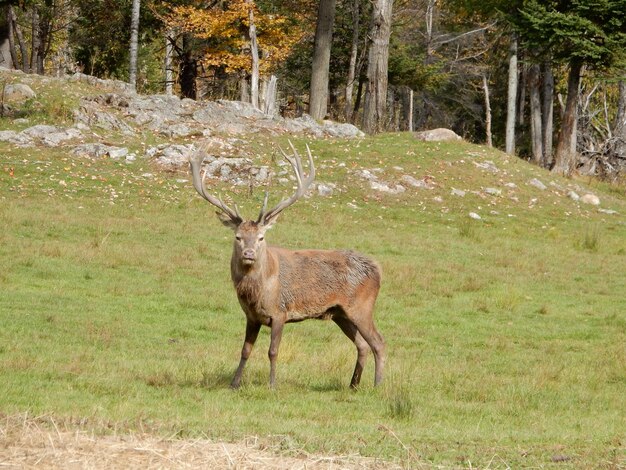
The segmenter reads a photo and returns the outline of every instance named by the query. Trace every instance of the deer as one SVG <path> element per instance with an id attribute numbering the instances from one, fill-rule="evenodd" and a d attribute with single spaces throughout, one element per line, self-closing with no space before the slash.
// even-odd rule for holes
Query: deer
<path id="1" fill-rule="evenodd" d="M 230 264 L 231 278 L 241 307 L 246 317 L 245 337 L 238 366 L 230 385 L 233 390 L 240 387 L 243 372 L 262 325 L 270 328 L 270 344 L 268 353 L 270 364 L 269 387 L 275 388 L 277 356 L 285 324 L 310 319 L 331 319 L 354 344 L 357 350 L 357 359 L 350 385 L 353 390 L 358 388 L 370 348 L 375 358 L 375 386 L 382 382 L 385 359 L 385 342 L 373 323 L 373 312 L 381 282 L 381 270 L 376 262 L 352 250 L 326 250 L 314 249 L 292 250 L 267 244 L 265 234 L 275 223 L 279 215 L 304 195 L 311 186 L 315 177 L 315 169 L 311 152 L 307 144 L 309 173 L 305 176 L 301 159 L 295 147 L 290 141 L 291 157 L 280 147 L 282 154 L 294 170 L 297 187 L 294 193 L 271 208 L 266 208 L 270 191 L 266 191 L 261 210 L 256 220 L 244 220 L 235 204 L 232 209 L 222 199 L 211 194 L 206 187 L 206 171 L 201 176 L 201 167 L 207 153 L 206 148 L 193 152 L 189 157 L 193 186 L 200 196 L 218 209 L 216 213 L 222 224 L 234 231 L 233 249 Z"/>

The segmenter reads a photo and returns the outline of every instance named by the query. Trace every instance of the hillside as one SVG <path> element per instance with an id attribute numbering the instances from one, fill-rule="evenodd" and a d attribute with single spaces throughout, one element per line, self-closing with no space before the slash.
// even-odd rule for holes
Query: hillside
<path id="1" fill-rule="evenodd" d="M 5 99 L 0 126 L 0 287 L 0 412 L 6 416 L 0 429 L 13 440 L 0 447 L 0 462 L 17 465 L 30 439 L 35 456 L 52 452 L 38 433 L 31 440 L 23 429 L 43 428 L 49 435 L 64 431 L 106 436 L 98 445 L 120 446 L 117 436 L 145 436 L 152 449 L 167 454 L 154 440 L 168 437 L 177 449 L 200 440 L 246 443 L 282 456 L 332 455 L 345 467 L 382 466 L 457 468 L 624 468 L 626 353 L 626 191 L 591 180 L 563 179 L 495 150 L 462 142 L 420 142 L 407 132 L 366 138 L 351 126 L 268 118 L 234 103 L 192 103 L 164 97 L 133 97 L 120 84 L 84 77 L 61 79 L 0 72 L 0 85 L 26 84 L 36 95 Z M 226 389 L 239 357 L 245 322 L 228 277 L 231 235 L 192 189 L 184 159 L 191 145 L 208 140 L 214 144 L 208 162 L 211 190 L 237 203 L 248 216 L 256 215 L 267 185 L 274 201 L 293 189 L 277 145 L 287 148 L 289 138 L 302 153 L 308 143 L 315 158 L 318 177 L 314 192 L 284 213 L 268 237 L 272 243 L 293 248 L 352 248 L 374 257 L 383 267 L 383 287 L 376 308 L 376 320 L 388 345 L 387 377 L 383 388 L 373 389 L 373 359 L 368 364 L 361 391 L 347 390 L 354 359 L 354 347 L 331 322 L 305 322 L 286 328 L 279 358 L 278 390 L 268 391 L 267 331 L 263 329 L 238 393 Z M 332 460 L 312 456 L 321 467 Z M 177 466 L 162 459 L 149 465 Z"/>

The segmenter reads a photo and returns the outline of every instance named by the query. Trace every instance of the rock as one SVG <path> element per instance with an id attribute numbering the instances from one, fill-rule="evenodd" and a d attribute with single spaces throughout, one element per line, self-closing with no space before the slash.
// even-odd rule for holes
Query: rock
<path id="1" fill-rule="evenodd" d="M 182 123 L 170 125 L 165 126 L 161 126 L 159 132 L 164 135 L 170 137 L 188 137 L 194 135 L 202 135 L 201 131 L 193 129 L 187 125 Z"/>
<path id="2" fill-rule="evenodd" d="M 599 207 L 598 212 L 610 215 L 618 214 L 618 212 L 614 210 L 608 209 L 604 209 L 600 208 Z"/>
<path id="3" fill-rule="evenodd" d="M 81 73 L 77 72 L 70 76 L 68 80 L 73 81 L 85 82 L 91 85 L 103 87 L 130 94 L 136 93 L 132 86 L 128 83 L 118 80 L 108 80 L 100 79 L 96 77 Z"/>
<path id="4" fill-rule="evenodd" d="M 534 178 L 530 180 L 528 184 L 537 188 L 541 190 L 543 190 L 547 189 L 547 186 L 539 180 L 536 178 Z"/>
<path id="5" fill-rule="evenodd" d="M 20 133 L 10 130 L 6 131 L 0 131 L 0 141 L 7 141 L 13 144 L 18 145 L 23 147 L 28 146 L 34 145 L 33 140 L 27 135 L 20 132 Z"/>
<path id="6" fill-rule="evenodd" d="M 435 129 L 424 131 L 414 133 L 415 138 L 421 141 L 431 142 L 434 141 L 451 141 L 462 140 L 462 138 L 453 131 L 449 129 L 442 128 Z"/>
<path id="7" fill-rule="evenodd" d="M 73 128 L 69 128 L 48 134 L 43 137 L 42 142 L 46 145 L 51 147 L 55 147 L 68 140 L 79 138 L 83 136 L 80 130 Z"/>
<path id="8" fill-rule="evenodd" d="M 404 183 L 415 188 L 428 189 L 433 189 L 434 187 L 430 182 L 424 179 L 419 180 L 409 175 L 404 175 L 399 179 Z"/>
<path id="9" fill-rule="evenodd" d="M 405 192 L 405 188 L 399 184 L 392 187 L 387 184 L 376 181 L 370 181 L 370 187 L 374 190 L 391 194 L 399 194 Z"/>
<path id="10" fill-rule="evenodd" d="M 11 141 L 16 137 L 18 133 L 16 131 L 8 130 L 3 130 L 5 131 L 0 131 L 0 141 Z"/>
<path id="11" fill-rule="evenodd" d="M 516 184 L 512 182 L 507 182 L 509 183 L 505 183 L 504 186 L 508 188 L 513 189 L 517 188 L 517 186 Z"/>
<path id="12" fill-rule="evenodd" d="M 453 188 L 452 187 L 451 194 L 459 197 L 463 197 L 467 194 L 466 193 L 465 191 Z"/>
<path id="13" fill-rule="evenodd" d="M 106 130 L 119 131 L 127 135 L 133 135 L 135 130 L 124 121 L 112 114 L 87 105 L 84 105 L 74 111 L 74 121 L 91 127 L 93 126 L 102 128 Z"/>
<path id="14" fill-rule="evenodd" d="M 128 154 L 128 149 L 97 143 L 85 143 L 77 146 L 73 148 L 72 153 L 74 155 L 92 158 L 98 158 L 109 155 L 112 158 L 120 158 Z"/>
<path id="15" fill-rule="evenodd" d="M 68 140 L 82 137 L 82 133 L 77 128 L 63 128 L 55 126 L 45 125 L 36 125 L 23 130 L 17 134 L 5 131 L 4 137 L 0 137 L 0 140 L 6 140 L 18 145 L 27 146 L 34 145 L 36 141 L 51 147 L 55 147 Z"/>
<path id="16" fill-rule="evenodd" d="M 495 173 L 499 172 L 499 170 L 495 164 L 491 161 L 486 161 L 482 162 L 473 162 L 476 167 L 486 170 L 490 172 Z"/>
<path id="17" fill-rule="evenodd" d="M 347 123 L 338 123 L 331 121 L 325 120 L 327 121 L 323 121 L 323 131 L 328 135 L 332 137 L 345 138 L 363 137 L 366 135 L 355 126 L 351 124 Z"/>
<path id="18" fill-rule="evenodd" d="M 580 197 L 580 202 L 587 204 L 598 206 L 596 205 L 600 205 L 600 199 L 596 195 L 589 193 L 588 193 Z"/>
<path id="19" fill-rule="evenodd" d="M 151 147 L 146 150 L 146 156 L 154 158 L 157 164 L 170 168 L 180 168 L 188 166 L 188 160 L 189 154 L 193 151 L 194 147 L 192 144 L 184 145 L 175 144 L 169 145 L 164 144 L 156 147 Z"/>
<path id="20" fill-rule="evenodd" d="M 54 133 L 59 132 L 61 128 L 54 126 L 40 124 L 42 125 L 36 125 L 23 130 L 19 134 L 25 135 L 33 139 L 43 139 L 46 135 Z"/>
<path id="21" fill-rule="evenodd" d="M 361 177 L 363 179 L 370 181 L 375 181 L 377 180 L 377 176 L 373 174 L 370 170 L 364 169 L 362 170 L 357 170 L 356 172 L 357 176 Z"/>
<path id="22" fill-rule="evenodd" d="M 19 83 L 13 84 L 7 84 L 4 88 L 4 94 L 3 101 L 7 103 L 21 103 L 29 99 L 36 98 L 36 94 L 28 85 Z"/>
<path id="23" fill-rule="evenodd" d="M 110 158 L 114 159 L 118 159 L 127 156 L 129 152 L 128 148 L 122 147 L 110 147 L 108 153 Z"/>
<path id="24" fill-rule="evenodd" d="M 568 192 L 567 196 L 571 199 L 575 201 L 579 201 L 580 200 L 580 196 L 574 191 L 572 190 Z"/>
<path id="25" fill-rule="evenodd" d="M 337 185 L 335 185 L 331 183 L 318 183 L 317 186 L 317 194 L 323 197 L 327 197 L 332 195 L 336 186 Z"/>
<path id="26" fill-rule="evenodd" d="M 482 219 L 480 215 L 474 212 L 471 212 L 467 215 L 469 215 L 469 217 L 475 220 L 480 220 Z"/>
<path id="27" fill-rule="evenodd" d="M 490 195 L 496 196 L 500 196 L 501 195 L 501 191 L 502 190 L 495 188 L 488 187 L 484 189 L 484 192 Z"/>

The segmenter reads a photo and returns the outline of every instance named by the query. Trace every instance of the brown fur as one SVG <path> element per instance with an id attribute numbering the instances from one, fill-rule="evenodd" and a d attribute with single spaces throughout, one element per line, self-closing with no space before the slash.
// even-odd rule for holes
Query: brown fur
<path id="1" fill-rule="evenodd" d="M 281 212 L 294 203 L 310 188 L 315 176 L 313 158 L 307 146 L 309 173 L 305 178 L 301 160 L 294 146 L 290 142 L 293 158 L 282 152 L 294 170 L 298 186 L 293 195 L 267 211 L 267 193 L 257 221 L 243 221 L 236 207 L 233 209 L 207 191 L 200 173 L 204 154 L 202 149 L 189 158 L 195 190 L 206 200 L 221 211 L 217 213 L 223 224 L 236 231 L 231 262 L 231 276 L 241 306 L 247 318 L 245 338 L 240 362 L 231 384 L 233 388 L 239 387 L 244 368 L 262 325 L 271 327 L 271 339 L 269 351 L 270 367 L 270 386 L 274 386 L 277 354 L 285 323 L 314 318 L 333 320 L 357 347 L 357 360 L 350 387 L 358 387 L 370 347 L 375 357 L 375 385 L 382 381 L 385 357 L 385 345 L 373 322 L 373 309 L 380 287 L 381 278 L 380 269 L 375 262 L 360 254 L 347 250 L 290 250 L 266 245 L 264 238 L 266 230 L 272 226 Z"/>
<path id="2" fill-rule="evenodd" d="M 231 260 L 231 276 L 240 303 L 247 318 L 248 328 L 258 332 L 258 327 L 264 325 L 272 327 L 272 345 L 270 349 L 270 360 L 274 363 L 283 324 L 313 318 L 334 320 L 358 347 L 359 355 L 351 383 L 352 388 L 358 386 L 366 355 L 370 347 L 374 351 L 376 362 L 375 384 L 381 382 L 384 359 L 384 343 L 373 322 L 373 308 L 380 286 L 381 278 L 380 269 L 376 263 L 363 255 L 349 250 L 292 250 L 268 246 L 264 240 L 266 227 L 255 222 L 247 221 L 235 226 L 236 237 Z M 244 344 L 240 366 L 233 380 L 232 387 L 239 387 L 242 371 L 254 343 L 248 335 Z M 254 262 L 250 263 L 245 256 L 246 252 L 250 256 L 254 252 Z M 272 346 L 276 352 L 272 359 Z"/>

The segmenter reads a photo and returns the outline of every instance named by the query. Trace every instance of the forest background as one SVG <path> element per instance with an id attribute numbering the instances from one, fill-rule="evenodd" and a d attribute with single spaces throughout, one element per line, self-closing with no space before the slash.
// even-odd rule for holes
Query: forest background
<path id="1" fill-rule="evenodd" d="M 352 122 L 370 134 L 385 131 L 450 128 L 469 141 L 488 143 L 564 175 L 576 172 L 621 181 L 626 170 L 626 0 L 576 0 L 572 1 L 498 0 L 301 0 L 174 0 L 165 2 L 146 0 L 0 0 L 0 65 L 32 73 L 60 75 L 79 71 L 100 77 L 130 81 L 140 93 L 174 93 L 191 99 L 226 99 L 247 101 L 267 112 L 294 117 L 308 112 L 313 118 Z"/>

